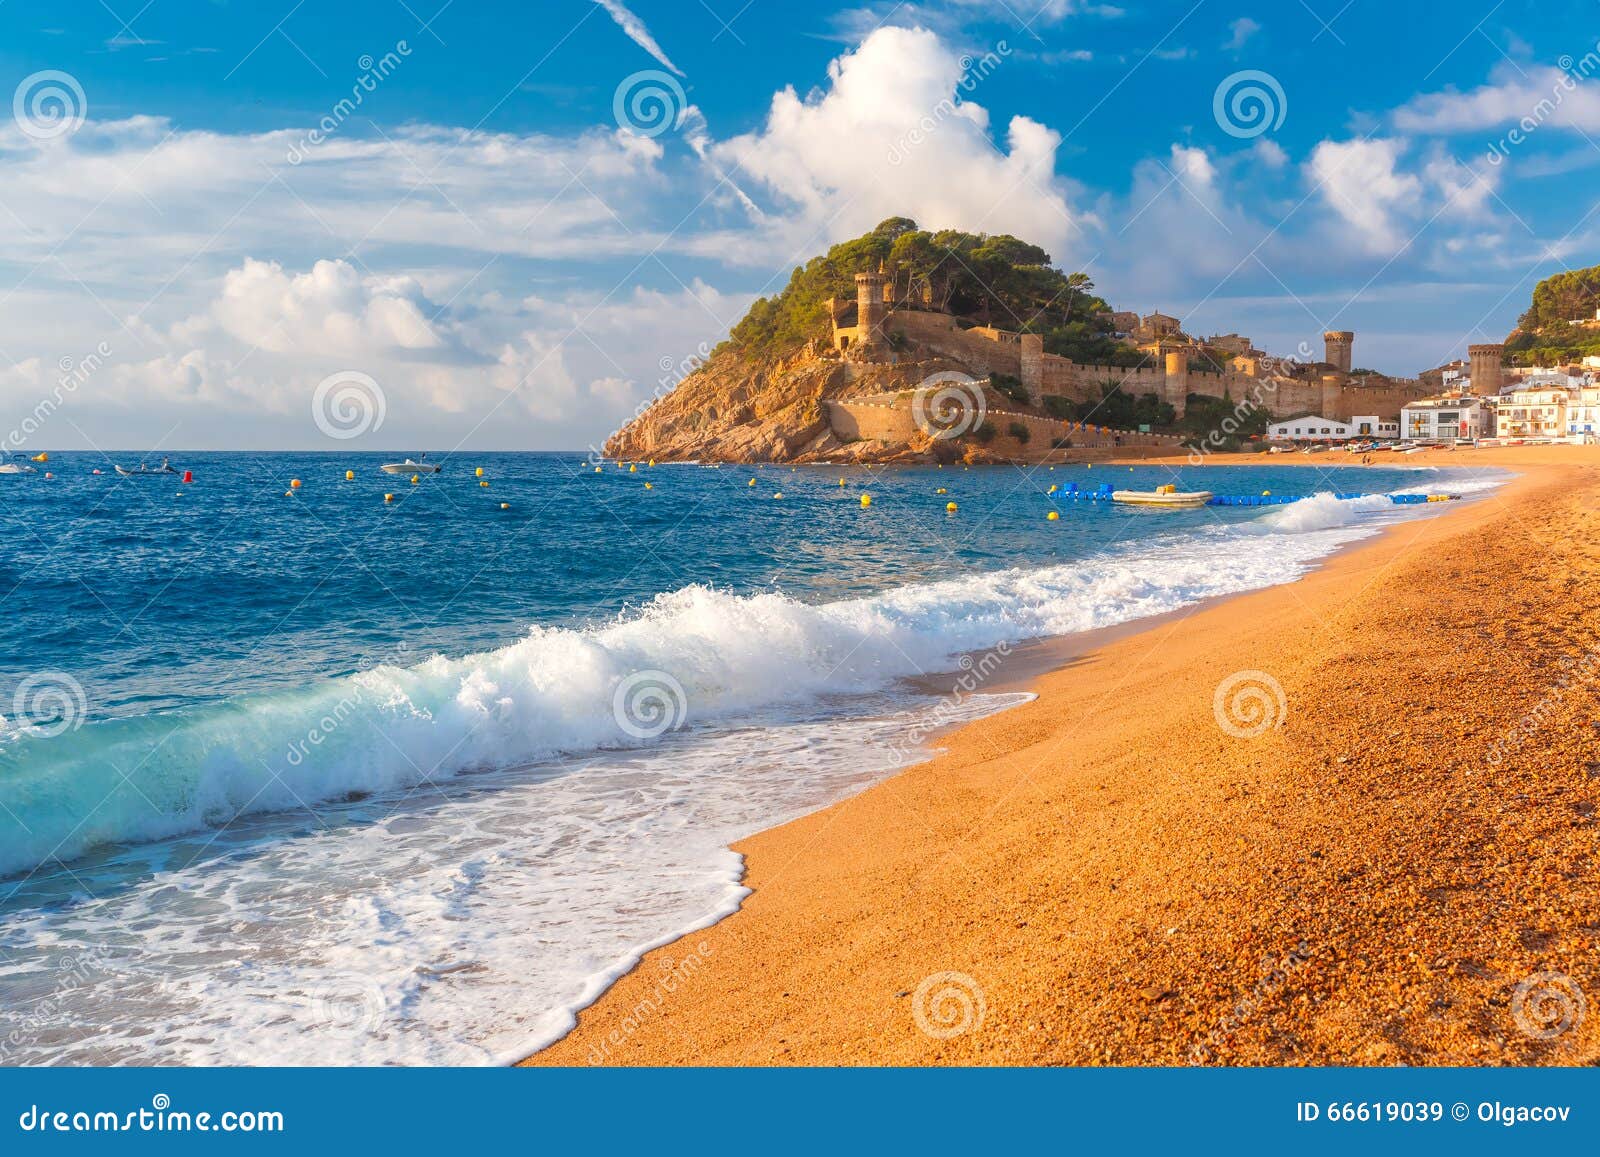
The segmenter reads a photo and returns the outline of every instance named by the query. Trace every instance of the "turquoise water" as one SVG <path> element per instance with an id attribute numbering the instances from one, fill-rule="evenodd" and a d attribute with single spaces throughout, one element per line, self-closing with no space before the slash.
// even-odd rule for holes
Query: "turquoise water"
<path id="1" fill-rule="evenodd" d="M 1280 467 L 841 470 L 837 468 L 594 467 L 579 455 L 459 454 L 418 482 L 377 472 L 377 454 L 172 454 L 194 477 L 117 478 L 99 455 L 54 455 L 44 474 L 0 478 L 6 635 L 0 670 L 0 1023 L 14 1060 L 459 1062 L 507 1060 L 553 1038 L 644 946 L 727 912 L 742 895 L 729 841 L 863 787 L 917 754 L 918 721 L 933 701 L 908 680 L 956 667 L 956 656 L 1168 611 L 1204 598 L 1289 581 L 1336 548 L 1389 522 L 1438 512 L 1330 494 L 1487 488 L 1486 476 L 1380 467 Z M 1169 483 L 1227 493 L 1324 494 L 1287 507 L 1154 512 L 1062 500 L 1050 487 Z M 945 708 L 964 719 L 1017 701 L 977 694 Z"/>

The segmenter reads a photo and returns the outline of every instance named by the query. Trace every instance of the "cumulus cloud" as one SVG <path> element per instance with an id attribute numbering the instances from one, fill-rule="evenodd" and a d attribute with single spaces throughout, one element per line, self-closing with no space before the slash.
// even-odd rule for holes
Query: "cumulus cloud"
<path id="1" fill-rule="evenodd" d="M 1326 205 L 1348 225 L 1357 243 L 1370 254 L 1394 255 L 1407 241 L 1400 222 L 1419 205 L 1423 184 L 1416 176 L 1401 171 L 1397 165 L 1404 145 L 1394 139 L 1356 139 L 1343 142 L 1324 140 L 1316 146 L 1307 165 L 1308 177 Z"/>
<path id="2" fill-rule="evenodd" d="M 910 215 L 926 226 L 1015 233 L 1038 241 L 1065 258 L 1080 224 L 1055 170 L 1060 133 L 1026 116 L 1013 116 L 1006 126 L 1003 147 L 994 142 L 988 110 L 969 96 L 981 89 L 980 69 L 1005 68 L 1003 56 L 969 64 L 929 30 L 883 27 L 830 65 L 828 89 L 804 98 L 788 87 L 775 95 L 762 129 L 713 145 L 712 155 L 754 181 L 785 210 L 775 246 L 855 235 L 889 215 Z"/>

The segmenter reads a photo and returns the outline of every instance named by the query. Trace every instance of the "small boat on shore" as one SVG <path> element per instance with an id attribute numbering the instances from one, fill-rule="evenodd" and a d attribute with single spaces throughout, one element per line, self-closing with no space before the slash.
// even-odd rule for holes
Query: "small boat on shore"
<path id="1" fill-rule="evenodd" d="M 1166 509 L 1183 509 L 1204 506 L 1213 496 L 1210 491 L 1179 492 L 1174 485 L 1168 484 L 1151 491 L 1118 490 L 1112 492 L 1112 498 L 1115 503 Z"/>
<path id="2" fill-rule="evenodd" d="M 443 468 L 439 465 L 424 462 L 426 454 L 421 454 L 414 460 L 408 457 L 403 462 L 383 464 L 380 468 L 381 472 L 392 474 L 438 473 Z"/>

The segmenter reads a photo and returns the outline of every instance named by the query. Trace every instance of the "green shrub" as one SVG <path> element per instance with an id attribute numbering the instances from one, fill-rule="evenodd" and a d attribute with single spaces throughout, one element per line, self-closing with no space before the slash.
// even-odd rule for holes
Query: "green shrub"
<path id="1" fill-rule="evenodd" d="M 1020 421 L 1012 421 L 1008 426 L 1007 430 L 1008 434 L 1022 444 L 1027 444 L 1030 440 L 1031 432 L 1028 426 Z"/>

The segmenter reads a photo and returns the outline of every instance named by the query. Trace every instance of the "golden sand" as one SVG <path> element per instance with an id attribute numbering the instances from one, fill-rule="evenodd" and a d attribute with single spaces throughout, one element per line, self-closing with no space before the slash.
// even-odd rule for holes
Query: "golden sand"
<path id="1" fill-rule="evenodd" d="M 1108 642 L 1098 638 L 1034 684 L 1038 700 L 955 731 L 943 754 L 825 810 L 741 842 L 753 893 L 732 918 L 650 954 L 580 1017 L 578 1029 L 529 1064 L 1421 1064 L 1592 1063 L 1600 1058 L 1600 888 L 1594 863 L 1600 778 L 1600 450 L 1559 447 L 1408 455 L 1405 464 L 1510 465 L 1524 473 L 1493 497 L 1387 530 L 1298 582 L 1196 609 Z M 1252 739 L 1224 731 L 1214 697 L 1231 677 L 1263 692 L 1270 725 Z M 1588 1017 L 1569 1016 L 1577 993 L 1587 995 Z M 1247 733 L 1254 717 L 1227 713 L 1220 716 Z"/>

